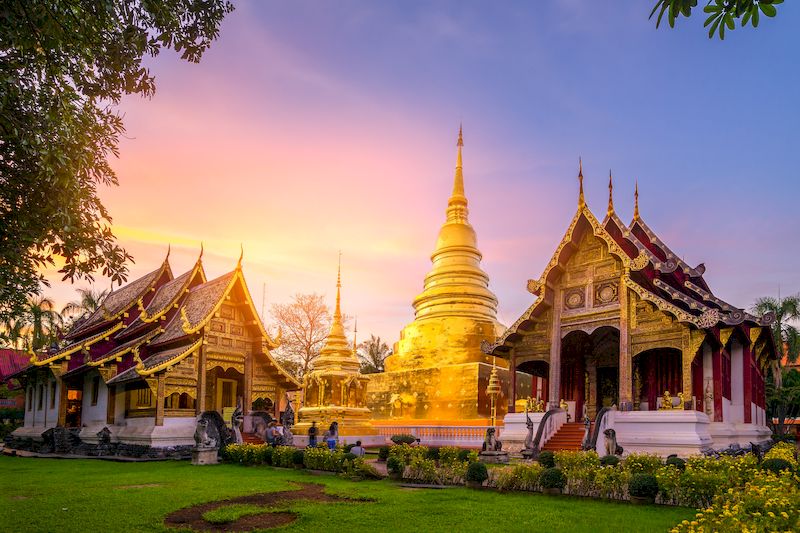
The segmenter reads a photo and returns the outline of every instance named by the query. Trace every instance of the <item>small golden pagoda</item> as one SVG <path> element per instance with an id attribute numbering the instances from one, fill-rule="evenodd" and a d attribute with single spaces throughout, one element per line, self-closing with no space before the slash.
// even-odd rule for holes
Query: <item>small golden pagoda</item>
<path id="1" fill-rule="evenodd" d="M 457 157 L 453 187 L 446 211 L 446 220 L 439 232 L 435 250 L 431 256 L 432 268 L 425 278 L 424 289 L 414 300 L 415 320 L 404 328 L 391 356 L 385 362 L 386 372 L 372 375 L 367 399 L 374 420 L 387 419 L 419 420 L 449 425 L 471 420 L 477 424 L 491 417 L 491 406 L 486 391 L 492 368 L 491 359 L 481 351 L 481 342 L 492 344 L 505 328 L 496 320 L 497 298 L 488 288 L 489 277 L 480 267 L 482 255 L 477 246 L 476 234 L 468 219 L 468 202 L 465 194 L 462 161 L 463 136 L 460 128 L 457 145 Z M 505 393 L 508 389 L 507 362 L 501 362 L 500 377 L 501 389 L 497 397 L 497 416 L 501 419 L 507 410 Z"/>
<path id="2" fill-rule="evenodd" d="M 332 422 L 339 422 L 339 436 L 351 443 L 360 438 L 366 444 L 371 441 L 370 436 L 376 436 L 377 432 L 370 423 L 370 411 L 366 405 L 366 389 L 370 378 L 360 373 L 360 365 L 354 350 L 349 344 L 345 335 L 340 306 L 341 270 L 338 266 L 336 304 L 330 331 L 325 343 L 313 365 L 313 369 L 304 377 L 302 405 L 298 412 L 298 423 L 293 430 L 297 436 L 306 436 L 313 420 L 317 422 L 320 438 Z"/>

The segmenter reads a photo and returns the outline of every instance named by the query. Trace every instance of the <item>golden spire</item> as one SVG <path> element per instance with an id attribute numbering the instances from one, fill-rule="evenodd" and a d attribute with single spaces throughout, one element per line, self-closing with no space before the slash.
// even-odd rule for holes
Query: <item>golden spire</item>
<path id="1" fill-rule="evenodd" d="M 608 216 L 612 215 L 614 211 L 613 200 L 613 187 L 612 174 L 610 169 L 609 172 L 609 178 L 608 191 L 609 189 L 608 207 L 607 212 Z"/>
<path id="2" fill-rule="evenodd" d="M 639 220 L 640 218 L 639 209 L 639 205 L 638 201 L 639 197 L 638 188 L 638 179 L 636 180 L 634 198 L 635 198 L 634 213 L 634 220 Z"/>
<path id="3" fill-rule="evenodd" d="M 353 371 L 357 371 L 359 367 L 358 361 L 354 354 L 346 337 L 341 312 L 341 252 L 339 252 L 339 264 L 337 274 L 337 288 L 335 308 L 328 336 L 318 358 L 314 362 L 314 369 L 332 368 L 330 367 Z"/>
<path id="4" fill-rule="evenodd" d="M 340 298 L 341 280 L 341 257 L 342 253 L 339 251 L 338 261 L 337 280 L 337 288 L 336 301 L 334 315 L 334 322 L 341 322 Z"/>
<path id="5" fill-rule="evenodd" d="M 354 331 L 353 348 L 353 353 L 357 355 L 357 317 L 355 317 Z"/>
<path id="6" fill-rule="evenodd" d="M 468 202 L 464 192 L 464 183 L 462 163 L 463 129 L 459 128 L 456 167 L 452 194 L 449 198 L 446 213 L 446 221 L 440 229 L 435 249 L 431 257 L 433 267 L 426 277 L 424 290 L 413 302 L 416 318 L 439 316 L 468 316 L 475 319 L 496 320 L 497 299 L 488 288 L 488 277 L 480 267 L 481 254 L 477 247 L 477 238 L 474 230 L 468 220 Z"/>
<path id="7" fill-rule="evenodd" d="M 583 183 L 582 164 L 582 160 L 579 156 L 579 173 L 578 177 L 579 181 L 579 194 L 578 205 L 580 209 L 583 209 L 586 205 L 584 194 Z"/>
<path id="8" fill-rule="evenodd" d="M 448 201 L 447 218 L 447 222 L 466 222 L 468 213 L 467 204 L 464 187 L 462 159 L 463 135 L 463 129 L 460 125 L 457 146 L 457 157 L 453 187 L 451 196 Z"/>
<path id="9" fill-rule="evenodd" d="M 237 262 L 236 269 L 237 270 L 241 270 L 241 268 L 243 257 L 243 245 L 244 244 L 240 243 L 240 255 Z"/>

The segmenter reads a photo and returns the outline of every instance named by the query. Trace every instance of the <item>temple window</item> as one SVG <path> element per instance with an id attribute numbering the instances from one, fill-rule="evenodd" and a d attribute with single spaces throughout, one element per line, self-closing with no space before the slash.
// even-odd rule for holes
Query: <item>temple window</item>
<path id="1" fill-rule="evenodd" d="M 53 381 L 50 384 L 50 409 L 54 409 L 56 405 L 56 383 L 57 382 Z"/>
<path id="2" fill-rule="evenodd" d="M 38 393 L 37 410 L 42 410 L 43 408 L 44 392 L 44 385 L 40 384 L 38 389 Z"/>
<path id="3" fill-rule="evenodd" d="M 33 401 L 34 389 L 32 385 L 28 390 L 28 411 L 32 411 L 33 407 Z"/>

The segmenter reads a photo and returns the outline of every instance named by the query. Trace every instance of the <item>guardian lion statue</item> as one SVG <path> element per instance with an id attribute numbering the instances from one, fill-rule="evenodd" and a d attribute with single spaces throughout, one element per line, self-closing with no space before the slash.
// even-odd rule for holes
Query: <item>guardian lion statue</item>
<path id="1" fill-rule="evenodd" d="M 196 430 L 194 435 L 195 445 L 196 449 L 208 449 L 217 447 L 217 440 L 208 435 L 208 420 L 201 418 L 197 423 Z"/>
<path id="2" fill-rule="evenodd" d="M 482 451 L 502 451 L 502 442 L 495 437 L 496 429 L 492 427 L 488 428 L 487 427 L 485 439 L 482 446 Z"/>
<path id="3" fill-rule="evenodd" d="M 606 438 L 605 445 L 605 451 L 606 455 L 614 455 L 621 456 L 623 453 L 623 447 L 617 444 L 616 433 L 614 429 L 610 428 L 603 432 Z"/>

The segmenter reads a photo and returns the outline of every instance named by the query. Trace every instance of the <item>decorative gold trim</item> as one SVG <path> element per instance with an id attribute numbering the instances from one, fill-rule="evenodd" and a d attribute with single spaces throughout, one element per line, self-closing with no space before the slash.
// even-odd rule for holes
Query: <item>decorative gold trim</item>
<path id="1" fill-rule="evenodd" d="M 103 365 L 113 359 L 120 358 L 136 349 L 138 354 L 138 348 L 145 344 L 148 344 L 154 337 L 163 332 L 162 328 L 156 328 L 140 339 L 140 342 L 134 344 L 125 349 L 115 353 L 113 351 L 106 357 L 93 361 L 86 362 L 87 366 L 96 367 Z"/>
<path id="2" fill-rule="evenodd" d="M 31 356 L 30 363 L 34 366 L 43 366 L 82 350 L 86 349 L 97 342 L 103 339 L 107 340 L 110 335 L 122 329 L 125 325 L 121 321 L 110 328 L 106 330 L 88 338 L 81 342 L 76 344 L 71 348 L 60 351 L 53 355 L 43 360 L 38 360 L 35 353 Z"/>
<path id="3" fill-rule="evenodd" d="M 677 320 L 697 326 L 697 320 L 694 316 L 661 298 L 651 293 L 636 283 L 628 276 L 623 276 L 626 286 L 632 290 L 642 299 L 650 302 L 656 305 L 659 310 L 666 312 L 674 316 Z"/>
<path id="4" fill-rule="evenodd" d="M 162 370 L 170 367 L 178 363 L 190 355 L 202 345 L 203 340 L 199 339 L 185 350 L 175 357 L 151 368 L 145 369 L 144 364 L 140 358 L 136 368 L 137 373 L 141 376 L 149 376 Z"/>
<path id="5" fill-rule="evenodd" d="M 726 328 L 720 328 L 719 333 L 719 341 L 723 348 L 725 348 L 734 330 L 731 326 Z"/>

